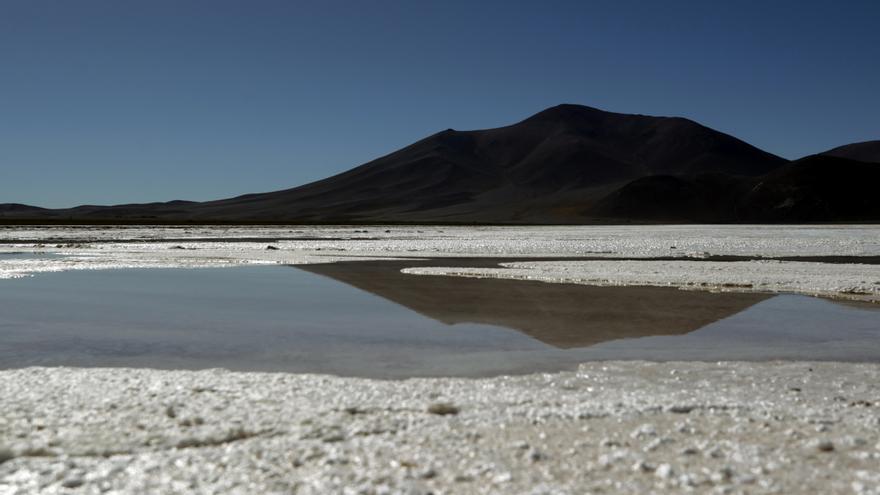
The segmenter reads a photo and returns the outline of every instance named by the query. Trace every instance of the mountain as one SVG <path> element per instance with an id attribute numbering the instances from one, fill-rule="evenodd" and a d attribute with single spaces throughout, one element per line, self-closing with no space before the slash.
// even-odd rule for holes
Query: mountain
<path id="1" fill-rule="evenodd" d="M 250 220 L 280 215 L 310 221 L 372 221 L 542 222 L 579 221 L 587 208 L 609 192 L 637 178 L 659 174 L 687 174 L 703 171 L 742 175 L 762 175 L 786 162 L 729 136 L 684 119 L 617 114 L 576 105 L 561 105 L 544 111 L 509 127 L 478 131 L 443 131 L 384 157 L 328 179 L 289 190 L 205 204 L 197 213 L 200 218 L 237 216 L 243 211 Z"/>
<path id="2" fill-rule="evenodd" d="M 849 159 L 872 163 L 880 163 L 880 140 L 869 141 L 849 144 L 826 151 L 822 155 Z"/>
<path id="3" fill-rule="evenodd" d="M 17 203 L 8 203 L 4 204 L 0 204 L 0 217 L 5 214 L 16 215 L 35 215 L 44 214 L 51 211 L 46 209 Z"/>
<path id="4" fill-rule="evenodd" d="M 181 222 L 372 223 L 395 222 L 430 223 L 553 223 L 876 221 L 880 214 L 869 199 L 880 167 L 866 161 L 880 161 L 880 141 L 853 144 L 792 162 L 757 149 L 738 139 L 683 118 L 622 114 L 569 104 L 552 107 L 515 124 L 495 129 L 464 131 L 448 129 L 341 174 L 295 188 L 201 203 L 184 201 L 108 206 L 84 206 L 61 210 L 47 210 L 21 205 L 0 205 L 0 221 L 149 222 Z"/>
<path id="5" fill-rule="evenodd" d="M 638 180 L 653 177 L 696 177 L 711 173 L 723 180 L 764 175 L 786 164 L 785 160 L 765 152 L 735 138 L 683 118 L 620 114 L 577 105 L 558 105 L 511 126 L 477 131 L 444 130 L 395 152 L 338 175 L 292 189 L 200 203 L 178 201 L 166 203 L 120 205 L 110 207 L 86 206 L 63 210 L 7 212 L 0 213 L 5 218 L 33 217 L 77 220 L 168 221 L 380 222 L 477 222 L 584 223 L 610 216 L 605 211 L 617 211 L 602 199 Z"/>

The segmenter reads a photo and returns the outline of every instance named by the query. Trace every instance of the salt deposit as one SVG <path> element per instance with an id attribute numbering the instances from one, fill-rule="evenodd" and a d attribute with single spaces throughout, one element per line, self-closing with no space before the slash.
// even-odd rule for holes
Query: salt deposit
<path id="1" fill-rule="evenodd" d="M 666 286 L 697 290 L 781 292 L 872 301 L 880 301 L 880 265 L 842 264 L 772 261 L 722 262 L 698 261 L 640 261 L 570 261 L 502 263 L 500 268 L 421 267 L 403 269 L 404 273 L 419 275 L 437 275 L 532 280 L 556 283 L 570 283 L 594 285 L 631 285 Z"/>
<path id="2" fill-rule="evenodd" d="M 479 379 L 434 378 L 391 381 L 311 375 L 132 369 L 30 368 L 0 372 L 0 495 L 40 493 L 364 493 L 532 493 L 880 493 L 880 364 L 810 363 L 698 363 L 599 362 L 581 365 L 579 371 Z M 0 279 L 76 269 L 226 267 L 254 263 L 296 264 L 396 257 L 450 257 L 449 268 L 406 269 L 407 273 L 525 278 L 550 282 L 665 285 L 691 289 L 793 292 L 877 300 L 880 283 L 876 266 L 848 259 L 845 265 L 798 261 L 698 261 L 711 256 L 777 257 L 880 256 L 880 226 L 378 227 L 0 227 L 0 252 L 57 253 L 65 257 L 0 257 Z M 454 257 L 503 257 L 523 259 L 488 268 L 456 268 Z M 618 257 L 629 260 L 528 261 L 533 258 Z"/>
<path id="3" fill-rule="evenodd" d="M 196 268 L 237 266 L 245 264 L 301 264 L 402 257 L 517 257 L 521 258 L 548 257 L 630 258 L 630 261 L 523 262 L 506 264 L 504 268 L 460 269 L 452 261 L 449 268 L 413 268 L 406 273 L 531 279 L 556 282 L 626 285 L 662 285 L 696 289 L 789 292 L 870 300 L 880 298 L 880 272 L 875 265 L 858 264 L 858 257 L 880 256 L 880 226 L 620 226 L 520 227 L 373 226 L 367 227 L 222 227 L 196 226 L 186 227 L 0 227 L 0 253 L 23 252 L 64 254 L 64 258 L 0 259 L 0 279 L 70 270 L 128 268 Z M 772 257 L 847 257 L 850 264 L 763 261 L 723 262 L 692 261 L 713 256 Z M 639 261 L 639 258 L 674 258 L 670 260 Z"/>
<path id="4" fill-rule="evenodd" d="M 161 251 L 178 244 L 188 248 L 211 248 L 235 251 L 265 248 L 267 242 L 277 241 L 276 246 L 291 252 L 328 250 L 360 255 L 370 254 L 478 256 L 614 256 L 637 257 L 727 255 L 758 256 L 880 256 L 880 227 L 872 225 L 822 226 L 790 226 L 690 225 L 686 226 L 544 226 L 522 227 L 392 226 L 366 226 L 217 227 L 211 226 L 176 227 L 0 227 L 0 250 L 28 249 L 77 251 L 84 247 L 91 251 L 129 249 L 136 251 Z"/>
<path id="5" fill-rule="evenodd" d="M 0 493 L 298 493 L 682 493 L 880 493 L 880 365 L 825 363 L 678 363 L 606 362 L 582 365 L 577 372 L 482 379 L 419 379 L 388 381 L 310 375 L 111 369 L 33 368 L 0 372 Z"/>

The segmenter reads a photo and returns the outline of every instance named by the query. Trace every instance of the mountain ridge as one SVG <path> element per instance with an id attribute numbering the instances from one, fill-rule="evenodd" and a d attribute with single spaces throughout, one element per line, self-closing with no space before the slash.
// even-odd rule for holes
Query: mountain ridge
<path id="1" fill-rule="evenodd" d="M 0 206 L 0 221 L 15 219 L 148 222 L 180 222 L 379 223 L 596 223 L 642 221 L 701 222 L 786 221 L 786 215 L 769 215 L 750 203 L 769 203 L 786 194 L 785 180 L 798 181 L 800 200 L 821 189 L 827 201 L 845 202 L 845 195 L 828 193 L 819 182 L 807 181 L 790 162 L 738 139 L 682 117 L 661 117 L 615 113 L 579 105 L 561 104 L 544 110 L 516 123 L 492 129 L 465 131 L 446 129 L 342 173 L 296 187 L 205 202 L 180 201 L 48 210 L 20 205 L 16 208 Z M 810 167 L 842 167 L 852 172 L 854 180 L 873 180 L 873 170 L 820 153 Z M 774 195 L 750 193 L 764 179 L 772 180 Z M 857 210 L 847 207 L 844 221 L 859 216 Z M 791 218 L 811 219 L 804 208 Z M 838 211 L 831 206 L 821 211 Z"/>
<path id="2" fill-rule="evenodd" d="M 880 163 L 880 140 L 874 140 L 870 141 L 858 142 L 837 147 L 827 151 L 820 153 L 821 155 L 845 158 L 872 163 Z"/>

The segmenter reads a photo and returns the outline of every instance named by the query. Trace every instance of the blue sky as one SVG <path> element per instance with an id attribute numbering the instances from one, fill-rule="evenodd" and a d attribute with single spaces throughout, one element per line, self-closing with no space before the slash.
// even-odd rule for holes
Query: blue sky
<path id="1" fill-rule="evenodd" d="M 0 200 L 55 207 L 178 199 L 204 200 L 286 188 L 341 172 L 445 128 L 474 129 L 507 125 L 560 102 L 579 103 L 619 112 L 685 116 L 791 159 L 850 142 L 880 138 L 880 1 L 540 1 L 411 1 L 109 0 L 0 0 Z"/>

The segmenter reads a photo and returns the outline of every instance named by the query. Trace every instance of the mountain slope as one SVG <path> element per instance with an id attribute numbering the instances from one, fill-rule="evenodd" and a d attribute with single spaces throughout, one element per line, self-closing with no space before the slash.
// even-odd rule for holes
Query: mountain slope
<path id="1" fill-rule="evenodd" d="M 100 207 L 86 206 L 47 214 L 61 217 L 93 219 L 272 221 L 366 221 L 534 222 L 538 223 L 583 222 L 586 214 L 601 198 L 632 181 L 655 175 L 686 176 L 705 172 L 732 176 L 758 176 L 773 170 L 787 162 L 737 139 L 683 118 L 654 117 L 613 113 L 576 105 L 561 105 L 545 110 L 517 124 L 500 128 L 475 131 L 444 130 L 393 153 L 333 177 L 291 189 L 203 203 L 177 202 L 158 204 Z"/>
<path id="2" fill-rule="evenodd" d="M 686 119 L 613 113 L 576 105 L 558 105 L 510 126 L 479 131 L 443 131 L 341 174 L 295 188 L 201 203 L 181 201 L 110 206 L 84 206 L 63 210 L 47 210 L 21 205 L 0 205 L 0 220 L 167 222 L 383 222 L 528 223 L 713 222 L 880 221 L 880 209 L 870 201 L 880 166 L 829 155 L 846 154 L 871 159 L 878 142 L 858 143 L 793 162 L 771 155 L 735 138 Z"/>
<path id="3" fill-rule="evenodd" d="M 591 213 L 598 217 L 621 221 L 632 220 L 658 222 L 739 222 L 762 223 L 833 222 L 880 221 L 880 204 L 876 200 L 876 184 L 880 183 L 880 165 L 824 155 L 813 155 L 790 163 L 760 177 L 734 177 L 715 174 L 702 174 L 694 176 L 652 176 L 634 181 L 605 197 Z"/>
<path id="4" fill-rule="evenodd" d="M 834 148 L 825 152 L 820 155 L 830 156 L 855 160 L 872 163 L 880 163 L 880 140 L 869 141 L 850 144 Z"/>
<path id="5" fill-rule="evenodd" d="M 52 211 L 46 209 L 22 204 L 16 203 L 7 203 L 3 204 L 0 204 L 0 215 L 40 215 Z"/>
<path id="6" fill-rule="evenodd" d="M 874 221 L 880 220 L 880 204 L 877 200 L 877 186 L 880 182 L 880 165 L 824 155 L 813 155 L 793 162 L 766 176 L 746 195 L 740 200 L 739 211 L 743 217 L 761 222 Z"/>
<path id="7" fill-rule="evenodd" d="M 745 221 L 750 220 L 739 212 L 738 203 L 761 178 L 755 177 L 733 176 L 721 174 L 699 174 L 688 176 L 657 175 L 645 177 L 631 182 L 602 199 L 590 212 L 594 217 L 622 220 L 631 220 L 657 222 L 685 222 L 718 223 Z"/>
<path id="8" fill-rule="evenodd" d="M 760 175 L 782 165 L 785 161 L 738 140 L 685 119 L 617 114 L 575 105 L 558 105 L 512 126 L 480 131 L 443 131 L 396 152 L 342 174 L 297 188 L 263 195 L 252 195 L 203 205 L 194 212 L 200 218 L 242 215 L 251 219 L 279 216 L 308 220 L 483 221 L 552 221 L 566 216 L 560 212 L 567 208 L 577 211 L 617 187 L 644 176 L 658 174 L 682 174 L 705 171 L 742 175 Z"/>

